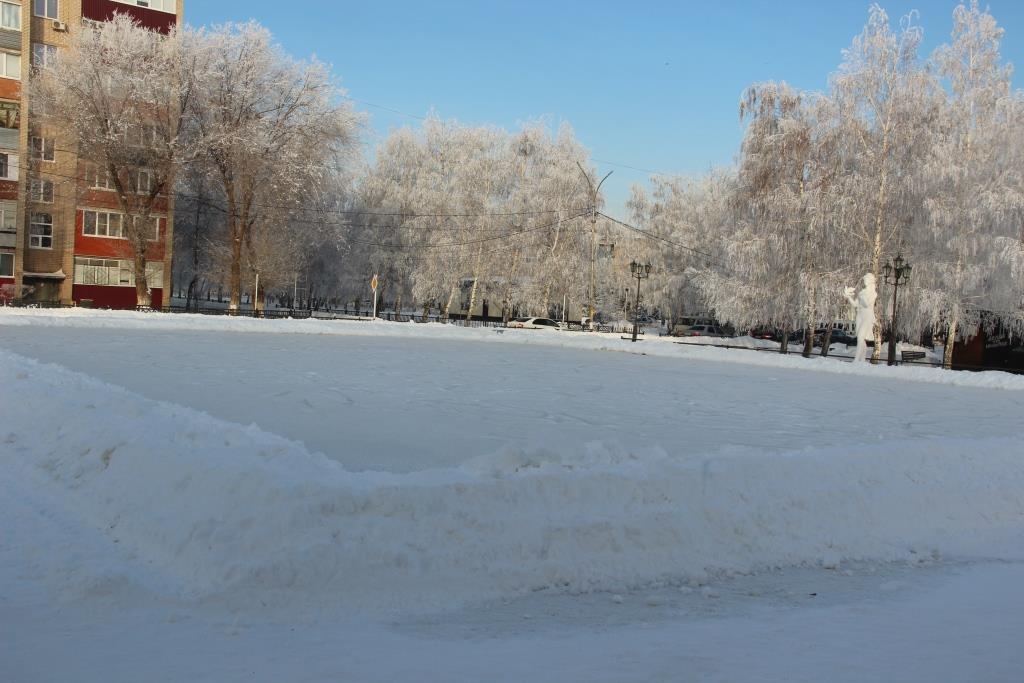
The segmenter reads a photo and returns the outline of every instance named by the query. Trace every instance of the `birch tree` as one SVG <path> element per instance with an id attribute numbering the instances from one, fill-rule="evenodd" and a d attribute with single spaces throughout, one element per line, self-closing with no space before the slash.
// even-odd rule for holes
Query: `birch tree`
<path id="1" fill-rule="evenodd" d="M 846 192 L 856 216 L 848 225 L 859 244 L 858 262 L 881 283 L 883 255 L 897 242 L 908 211 L 913 203 L 912 179 L 928 145 L 928 121 L 933 109 L 936 84 L 924 67 L 918 53 L 923 33 L 912 14 L 902 20 L 899 31 L 892 31 L 886 11 L 873 4 L 863 31 L 844 52 L 844 61 L 831 79 L 831 93 L 837 104 L 844 137 L 855 146 L 845 178 Z M 875 339 L 880 342 L 884 296 L 877 299 Z M 880 355 L 881 343 L 875 344 L 872 358 L 876 363 Z"/>
<path id="2" fill-rule="evenodd" d="M 920 241 L 923 247 L 915 275 L 925 289 L 922 307 L 925 320 L 944 329 L 944 367 L 951 367 L 957 336 L 972 336 L 981 324 L 980 311 L 993 305 L 992 295 L 998 278 L 992 277 L 999 229 L 1020 207 L 1012 182 L 1014 169 L 1005 167 L 1010 158 L 1002 153 L 1013 121 L 1010 80 L 1011 68 L 1000 60 L 1000 43 L 1004 32 L 991 15 L 980 9 L 976 1 L 956 7 L 951 43 L 938 48 L 932 58 L 939 73 L 948 83 L 934 145 L 924 165 L 928 190 L 925 205 L 928 221 Z"/>

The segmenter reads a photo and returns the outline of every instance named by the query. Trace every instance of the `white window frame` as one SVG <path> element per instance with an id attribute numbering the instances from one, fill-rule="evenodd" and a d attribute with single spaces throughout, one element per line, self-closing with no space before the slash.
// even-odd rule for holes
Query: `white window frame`
<path id="1" fill-rule="evenodd" d="M 14 252 L 0 252 L 0 277 L 5 277 L 10 278 L 14 276 Z M 5 267 L 5 262 L 9 264 L 9 267 Z"/>
<path id="2" fill-rule="evenodd" d="M 29 236 L 29 247 L 35 249 L 53 249 L 53 215 L 48 213 L 32 213 L 31 218 Z M 44 216 L 46 220 L 42 220 Z"/>
<path id="3" fill-rule="evenodd" d="M 16 233 L 17 229 L 17 201 L 4 200 L 0 202 L 0 232 Z"/>
<path id="4" fill-rule="evenodd" d="M 59 0 L 32 0 L 33 4 L 33 15 L 54 20 L 59 20 Z"/>
<path id="5" fill-rule="evenodd" d="M 31 66 L 38 69 L 47 68 L 50 64 L 50 62 L 56 54 L 58 49 L 57 46 L 39 42 L 33 42 L 31 48 Z"/>
<path id="6" fill-rule="evenodd" d="M 152 188 L 153 173 L 151 171 L 143 169 L 138 171 L 135 175 L 135 185 L 134 190 L 136 194 L 144 195 L 148 195 Z M 144 178 L 146 182 L 142 182 Z"/>
<path id="7" fill-rule="evenodd" d="M 132 126 L 128 128 L 125 139 L 125 144 L 132 147 L 139 147 L 147 149 L 153 148 L 156 144 L 157 140 L 157 130 L 155 125 L 145 123 Z"/>
<path id="8" fill-rule="evenodd" d="M 109 171 L 103 170 L 97 165 L 91 165 L 88 171 L 88 179 L 91 189 L 110 190 L 116 190 L 115 186 L 111 177 Z"/>
<path id="9" fill-rule="evenodd" d="M 2 1 L 0 4 L 0 28 L 15 31 L 22 31 L 22 26 L 21 5 L 17 3 Z M 8 25 L 3 23 L 3 17 L 6 12 L 4 11 L 10 9 L 15 9 L 16 25 Z"/>
<path id="10" fill-rule="evenodd" d="M 134 286 L 133 279 L 129 262 L 124 260 L 75 256 L 74 263 L 73 283 L 84 285 L 113 286 Z"/>
<path id="11" fill-rule="evenodd" d="M 32 158 L 38 160 L 46 162 L 55 162 L 55 140 L 52 138 L 48 138 L 40 136 L 30 136 L 30 153 Z"/>
<path id="12" fill-rule="evenodd" d="M 19 155 L 5 152 L 0 152 L 0 179 L 5 180 L 18 180 L 20 167 L 19 164 Z"/>
<path id="13" fill-rule="evenodd" d="M 11 130 L 19 130 L 21 121 L 21 107 L 20 102 L 16 102 L 7 100 L 0 100 L 0 128 Z M 3 125 L 8 118 L 14 118 L 13 123 L 16 124 L 11 126 Z M 13 117 L 9 115 L 13 113 Z"/>
<path id="14" fill-rule="evenodd" d="M 135 280 L 131 262 L 127 260 L 91 257 L 74 256 L 73 284 L 88 285 L 131 287 L 135 287 Z M 146 275 L 150 288 L 163 286 L 163 261 L 147 261 L 146 268 Z"/>
<path id="15" fill-rule="evenodd" d="M 82 234 L 86 236 L 113 239 L 125 239 L 124 217 L 122 213 L 85 209 L 83 213 Z M 112 227 L 114 219 L 116 215 L 116 227 Z M 90 233 L 90 217 L 93 221 Z"/>
<path id="16" fill-rule="evenodd" d="M 114 0 L 120 3 L 168 13 L 172 14 L 176 14 L 176 6 L 177 0 Z"/>
<path id="17" fill-rule="evenodd" d="M 39 203 L 53 203 L 54 199 L 54 182 L 49 180 L 33 179 L 30 183 L 29 191 L 31 201 Z"/>
<path id="18" fill-rule="evenodd" d="M 15 54 L 8 52 L 0 52 L 0 77 L 16 80 L 21 80 L 21 58 L 20 54 Z"/>
<path id="19" fill-rule="evenodd" d="M 154 232 L 146 239 L 149 241 L 159 241 L 160 237 L 160 217 L 156 216 L 150 216 L 149 220 L 153 221 Z M 133 216 L 133 222 L 137 225 L 141 217 L 137 216 Z"/>

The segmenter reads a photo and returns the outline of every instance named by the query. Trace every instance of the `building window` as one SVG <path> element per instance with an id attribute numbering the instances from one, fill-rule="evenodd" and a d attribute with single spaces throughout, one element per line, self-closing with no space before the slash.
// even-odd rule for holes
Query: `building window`
<path id="1" fill-rule="evenodd" d="M 133 286 L 129 261 L 122 260 L 75 257 L 74 274 L 74 284 L 113 286 Z"/>
<path id="2" fill-rule="evenodd" d="M 31 218 L 29 236 L 30 239 L 29 244 L 30 248 L 52 249 L 53 243 L 53 224 L 52 215 L 47 213 L 32 213 Z"/>
<path id="3" fill-rule="evenodd" d="M 159 219 L 156 217 L 150 217 L 144 221 L 146 226 L 145 232 L 148 236 L 147 239 L 151 241 L 155 241 L 159 240 Z M 138 216 L 134 216 L 133 221 L 136 226 L 144 219 Z"/>
<path id="4" fill-rule="evenodd" d="M 127 4 L 145 8 L 153 9 L 170 13 L 176 13 L 176 0 L 114 0 L 123 4 Z"/>
<path id="5" fill-rule="evenodd" d="M 83 234 L 93 236 L 115 238 L 120 238 L 124 237 L 123 222 L 123 214 L 99 211 L 85 210 L 83 222 Z"/>
<path id="6" fill-rule="evenodd" d="M 30 149 L 32 158 L 44 161 L 55 161 L 55 143 L 54 139 L 34 136 L 30 138 Z"/>
<path id="7" fill-rule="evenodd" d="M 21 56 L 5 52 L 0 52 L 0 77 L 15 79 L 21 79 Z"/>
<path id="8" fill-rule="evenodd" d="M 58 0 L 33 0 L 33 11 L 35 15 L 55 20 L 58 19 Z"/>
<path id="9" fill-rule="evenodd" d="M 54 58 L 57 52 L 57 46 L 34 42 L 32 46 L 31 65 L 36 68 L 45 68 L 51 65 Z"/>
<path id="10" fill-rule="evenodd" d="M 156 127 L 152 124 L 141 124 L 132 126 L 127 129 L 125 141 L 127 145 L 135 147 L 151 148 L 157 145 L 158 136 Z"/>
<path id="11" fill-rule="evenodd" d="M 138 194 L 150 194 L 152 187 L 152 174 L 146 170 L 139 170 L 135 176 L 135 192 Z"/>
<path id="12" fill-rule="evenodd" d="M 102 170 L 96 165 L 90 165 L 87 170 L 87 179 L 91 188 L 96 189 L 112 190 L 116 189 L 112 179 L 108 171 Z"/>
<path id="13" fill-rule="evenodd" d="M 30 197 L 32 201 L 46 203 L 53 203 L 54 199 L 54 182 L 46 180 L 32 180 L 30 184 Z"/>
<path id="14" fill-rule="evenodd" d="M 0 201 L 0 232 L 15 233 L 16 231 L 17 203 L 13 201 Z"/>
<path id="15" fill-rule="evenodd" d="M 74 260 L 74 284 L 112 286 L 135 286 L 135 282 L 130 261 L 122 260 L 82 257 L 76 256 Z M 163 262 L 147 262 L 146 267 L 147 282 L 151 288 L 161 288 L 163 277 Z"/>
<path id="16" fill-rule="evenodd" d="M 21 31 L 21 5 L 10 2 L 0 2 L 0 28 L 17 31 Z"/>
<path id="17" fill-rule="evenodd" d="M 0 101 L 0 128 L 11 129 L 20 129 L 20 103 L 5 101 Z"/>
<path id="18" fill-rule="evenodd" d="M 0 180 L 18 180 L 19 176 L 19 156 L 15 154 L 5 153 L 0 152 Z"/>
<path id="19" fill-rule="evenodd" d="M 0 252 L 0 277 L 13 277 L 14 273 L 14 254 L 10 252 Z"/>

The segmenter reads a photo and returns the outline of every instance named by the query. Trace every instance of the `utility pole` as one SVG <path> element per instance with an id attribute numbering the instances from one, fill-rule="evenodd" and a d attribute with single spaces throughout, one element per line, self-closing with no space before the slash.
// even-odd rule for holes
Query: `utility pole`
<path id="1" fill-rule="evenodd" d="M 589 176 L 577 160 L 577 165 L 588 185 L 590 192 L 591 240 L 591 248 L 590 271 L 588 299 L 589 317 L 590 325 L 593 330 L 595 313 L 596 281 L 595 276 L 597 244 L 596 232 L 597 198 L 601 186 L 613 172 L 609 171 L 595 187 Z"/>

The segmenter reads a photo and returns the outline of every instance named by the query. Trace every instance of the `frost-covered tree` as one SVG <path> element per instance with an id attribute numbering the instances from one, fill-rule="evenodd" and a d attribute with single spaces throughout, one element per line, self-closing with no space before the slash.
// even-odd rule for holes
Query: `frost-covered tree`
<path id="1" fill-rule="evenodd" d="M 882 282 L 881 267 L 886 254 L 900 244 L 901 234 L 915 206 L 914 183 L 919 165 L 929 145 L 929 125 L 936 103 L 936 82 L 918 55 L 923 33 L 911 15 L 903 19 L 898 31 L 892 30 L 885 10 L 873 4 L 863 31 L 844 52 L 844 61 L 831 80 L 831 95 L 836 103 L 844 141 L 851 147 L 843 180 L 851 214 L 847 226 L 859 243 L 855 261 Z M 881 339 L 882 308 L 885 297 L 879 296 L 876 306 L 876 339 Z M 878 361 L 881 345 L 876 343 L 872 359 Z"/>
<path id="2" fill-rule="evenodd" d="M 292 229 L 281 217 L 299 208 L 324 185 L 332 170 L 352 153 L 360 118 L 340 97 L 343 93 L 323 63 L 296 61 L 273 43 L 267 30 L 254 23 L 226 25 L 188 35 L 188 49 L 195 58 L 196 93 L 188 109 L 189 131 L 199 151 L 197 158 L 216 182 L 227 212 L 229 307 L 237 309 L 241 296 L 246 250 L 258 247 L 256 233 L 262 223 L 268 233 Z M 268 234 L 258 240 L 277 240 Z"/>
<path id="3" fill-rule="evenodd" d="M 380 265 L 423 307 L 437 306 L 443 314 L 470 314 L 486 298 L 490 312 L 508 317 L 514 308 L 548 313 L 548 309 L 578 295 L 578 224 L 573 222 L 584 204 L 584 187 L 576 165 L 587 157 L 567 127 L 552 135 L 542 124 L 528 124 L 515 133 L 488 127 L 469 127 L 431 117 L 418 130 L 404 129 L 393 132 L 377 151 L 376 162 L 360 184 L 361 213 L 351 229 L 352 246 L 363 245 L 363 259 Z"/>
<path id="4" fill-rule="evenodd" d="M 948 85 L 930 153 L 922 162 L 926 187 L 924 206 L 928 219 L 914 246 L 918 256 L 914 276 L 922 290 L 918 324 L 942 328 L 945 341 L 944 365 L 950 368 L 956 337 L 973 335 L 981 325 L 981 312 L 999 305 L 999 290 L 1006 291 L 1005 279 L 998 274 L 998 247 L 1006 244 L 1006 229 L 1021 209 L 1013 157 L 1003 152 L 1016 122 L 1010 81 L 1011 69 L 1000 58 L 1000 43 L 1004 32 L 991 15 L 980 9 L 976 1 L 956 8 L 953 14 L 954 25 L 951 42 L 938 48 L 932 58 L 938 72 Z"/>
<path id="5" fill-rule="evenodd" d="M 182 34 L 174 30 L 165 35 L 142 28 L 125 14 L 117 14 L 111 21 L 83 27 L 71 33 L 68 47 L 56 52 L 28 81 L 29 99 L 34 113 L 44 125 L 56 124 L 71 134 L 83 163 L 83 180 L 113 189 L 123 217 L 119 232 L 125 239 L 125 256 L 132 264 L 138 305 L 149 306 L 152 285 L 168 288 L 164 283 L 149 283 L 146 266 L 150 245 L 163 236 L 156 217 L 167 212 L 169 195 L 180 164 L 192 154 L 190 144 L 181 134 L 181 116 L 193 100 L 195 80 L 189 59 L 183 52 Z"/>

